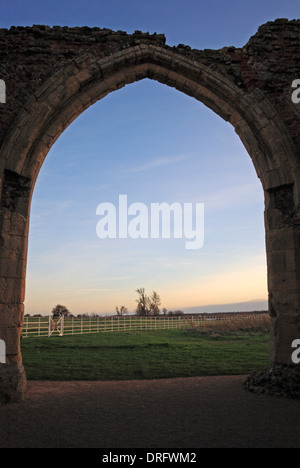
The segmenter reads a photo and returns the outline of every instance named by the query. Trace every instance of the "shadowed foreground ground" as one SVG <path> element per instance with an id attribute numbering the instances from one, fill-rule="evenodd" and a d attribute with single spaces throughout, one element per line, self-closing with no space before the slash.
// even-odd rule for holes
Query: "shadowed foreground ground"
<path id="1" fill-rule="evenodd" d="M 300 448 L 300 401 L 273 397 L 266 395 L 255 395 L 242 388 L 245 376 L 184 378 L 146 381 L 96 382 L 50 382 L 30 381 L 28 395 L 26 402 L 0 407 L 0 448 L 24 447 L 43 448 L 47 447 L 118 448 L 209 448 L 217 447 L 284 448 Z"/>

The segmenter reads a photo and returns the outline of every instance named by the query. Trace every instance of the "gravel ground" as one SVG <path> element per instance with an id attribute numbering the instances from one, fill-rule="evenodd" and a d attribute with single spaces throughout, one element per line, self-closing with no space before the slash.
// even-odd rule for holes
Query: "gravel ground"
<path id="1" fill-rule="evenodd" d="M 29 381 L 28 386 L 28 397 L 23 403 L 0 406 L 0 448 L 7 448 L 190 448 L 300 448 L 300 401 L 250 393 L 241 386 L 247 376 L 222 377 L 224 376 L 140 381 L 90 382 L 85 381 L 71 382 Z"/>

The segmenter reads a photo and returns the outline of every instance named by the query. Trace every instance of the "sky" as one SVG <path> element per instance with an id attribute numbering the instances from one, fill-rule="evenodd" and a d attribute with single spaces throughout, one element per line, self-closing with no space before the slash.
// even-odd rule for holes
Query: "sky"
<path id="1" fill-rule="evenodd" d="M 250 158 L 233 128 L 201 103 L 175 90 L 151 80 L 143 80 L 116 91 L 95 104 L 78 117 L 64 132 L 50 150 L 38 177 L 32 201 L 27 272 L 25 313 L 47 315 L 56 304 L 64 304 L 73 314 L 86 313 L 112 314 L 117 306 L 125 305 L 131 313 L 136 305 L 136 289 L 144 287 L 148 293 L 158 291 L 164 308 L 188 311 L 262 310 L 267 308 L 267 276 L 265 246 L 263 191 Z M 228 46 L 242 47 L 262 24 L 277 18 L 299 18 L 299 0 L 269 1 L 123 0 L 14 1 L 1 1 L 0 28 L 41 24 L 67 26 L 97 26 L 131 33 L 135 31 L 165 33 L 168 45 L 186 44 L 198 49 L 217 49 Z M 185 249 L 185 239 L 98 238 L 96 228 L 101 216 L 97 215 L 98 204 L 111 203 L 119 213 L 119 195 L 127 195 L 128 204 L 141 203 L 150 212 L 152 203 L 204 205 L 204 244 L 197 250 Z"/>

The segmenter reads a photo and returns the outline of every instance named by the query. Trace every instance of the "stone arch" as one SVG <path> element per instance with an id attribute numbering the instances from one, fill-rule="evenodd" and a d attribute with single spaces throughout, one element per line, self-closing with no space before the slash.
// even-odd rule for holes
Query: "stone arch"
<path id="1" fill-rule="evenodd" d="M 24 110 L 20 114 L 9 133 L 1 151 L 1 155 L 7 169 L 35 181 L 43 161 L 52 145 L 67 126 L 91 105 L 110 93 L 130 83 L 146 78 L 153 79 L 172 87 L 200 101 L 215 112 L 222 118 L 232 124 L 249 153 L 259 177 L 265 190 L 285 184 L 298 184 L 293 175 L 293 170 L 299 163 L 294 156 L 295 150 L 280 118 L 265 95 L 257 89 L 250 94 L 246 94 L 222 75 L 185 57 L 179 59 L 176 53 L 165 50 L 159 46 L 145 45 L 138 48 L 133 47 L 99 60 L 87 54 L 65 69 L 61 70 L 45 82 L 34 94 Z"/>
<path id="2" fill-rule="evenodd" d="M 272 319 L 271 352 L 271 367 L 278 366 L 282 369 L 291 366 L 291 342 L 300 337 L 299 268 L 298 255 L 300 251 L 298 218 L 300 170 L 294 133 L 288 128 L 284 108 L 279 113 L 278 100 L 259 85 L 261 78 L 258 73 L 246 87 L 242 67 L 250 68 L 249 49 L 239 60 L 240 73 L 232 72 L 235 62 L 231 56 L 232 50 L 200 52 L 191 51 L 186 46 L 168 47 L 160 37 L 150 37 L 139 32 L 133 37 L 126 36 L 125 43 L 118 33 L 109 33 L 116 43 L 112 49 L 107 47 L 107 36 L 98 31 L 101 48 L 97 51 L 91 50 L 90 43 L 82 45 L 80 51 L 61 63 L 54 56 L 51 70 L 43 73 L 43 79 L 34 69 L 32 75 L 37 75 L 35 89 L 30 89 L 22 103 L 15 97 L 16 108 L 13 117 L 7 116 L 6 123 L 10 123 L 3 135 L 0 153 L 1 208 L 0 215 L 0 262 L 1 267 L 0 338 L 5 341 L 7 348 L 7 364 L 0 367 L 0 394 L 4 400 L 18 400 L 24 397 L 26 382 L 20 350 L 20 338 L 24 309 L 24 299 L 29 218 L 31 197 L 39 171 L 50 148 L 67 126 L 91 105 L 109 93 L 138 80 L 150 78 L 172 87 L 199 100 L 225 120 L 232 124 L 251 157 L 265 194 L 266 212 L 266 234 L 270 312 Z M 68 32 L 62 28 L 60 39 L 66 48 L 70 47 Z M 39 26 L 38 31 L 47 31 L 47 37 L 54 32 Z M 257 386 L 257 380 L 251 378 L 251 385 Z M 99 57 L 98 51 L 104 49 L 104 53 Z"/>

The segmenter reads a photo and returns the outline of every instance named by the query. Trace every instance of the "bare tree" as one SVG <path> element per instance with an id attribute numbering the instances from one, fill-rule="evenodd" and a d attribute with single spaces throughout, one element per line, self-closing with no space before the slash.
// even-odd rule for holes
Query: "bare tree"
<path id="1" fill-rule="evenodd" d="M 116 310 L 118 316 L 122 316 L 128 313 L 128 309 L 124 306 L 121 306 L 120 309 L 117 305 Z"/>
<path id="2" fill-rule="evenodd" d="M 138 305 L 136 311 L 137 315 L 143 316 L 154 315 L 158 315 L 160 312 L 161 299 L 157 292 L 153 291 L 151 296 L 150 297 L 145 293 L 145 289 L 144 288 L 140 288 L 135 291 L 138 293 L 139 297 L 137 300 Z"/>
<path id="3" fill-rule="evenodd" d="M 139 294 L 139 299 L 137 299 L 137 303 L 138 303 L 136 311 L 137 315 L 144 316 L 149 315 L 149 299 L 146 294 L 144 288 L 140 288 L 135 291 Z"/>
<path id="4" fill-rule="evenodd" d="M 159 315 L 160 311 L 161 300 L 160 297 L 157 292 L 153 291 L 149 301 L 150 303 L 150 315 Z"/>

